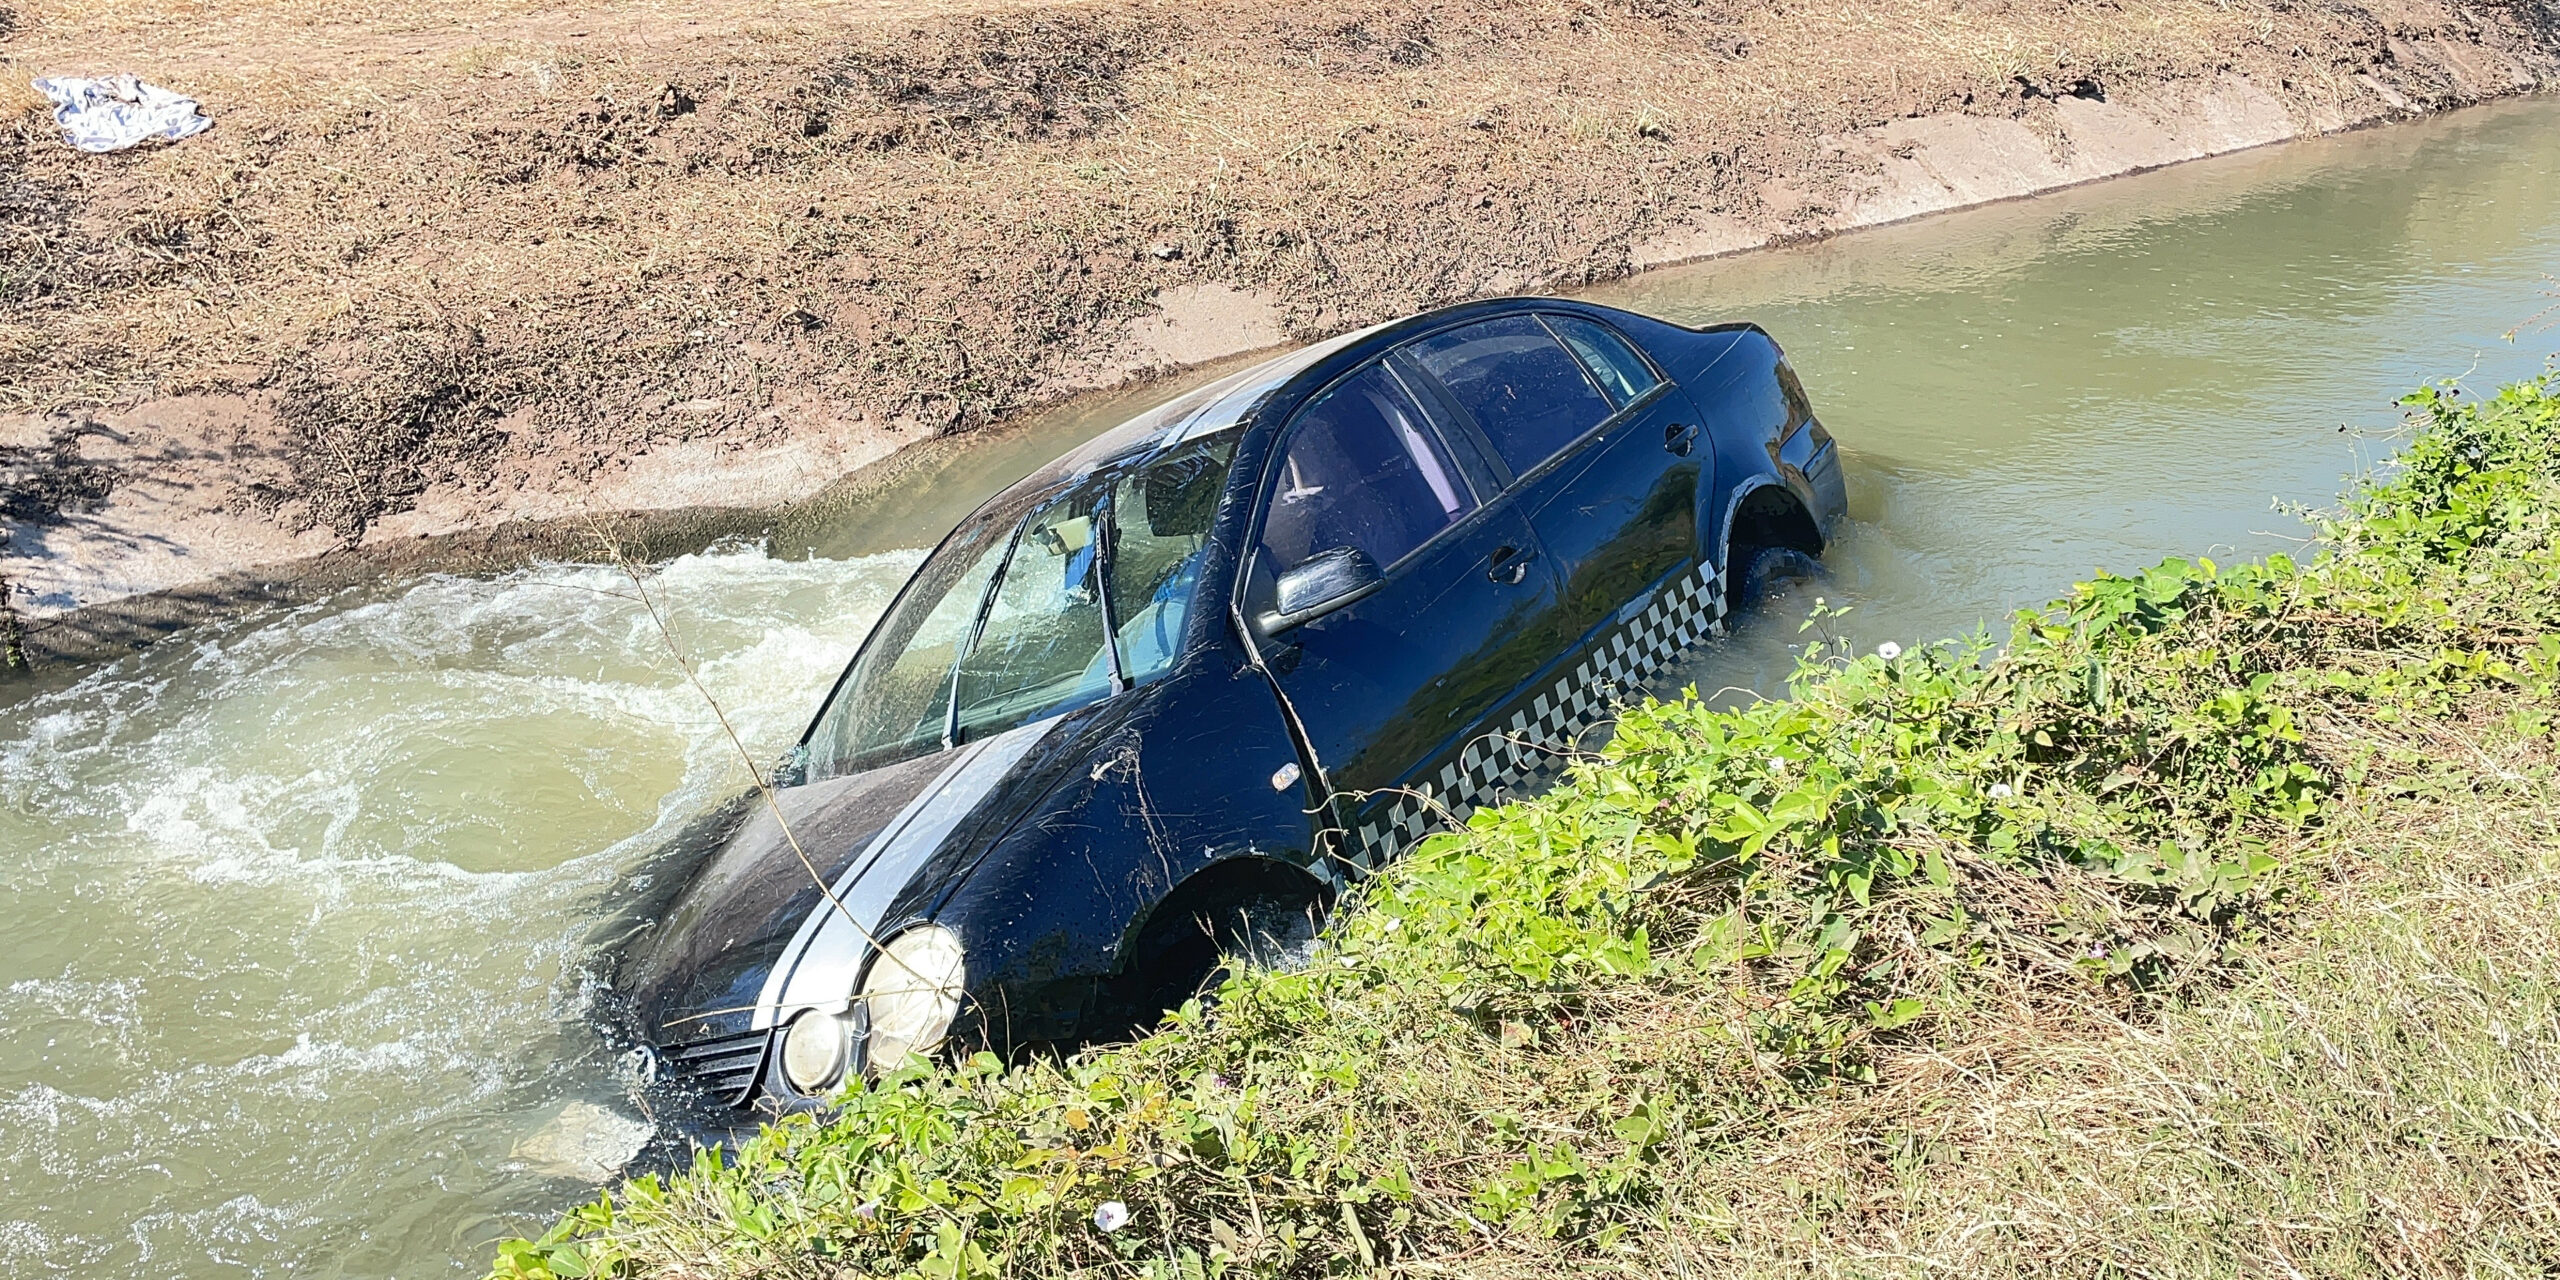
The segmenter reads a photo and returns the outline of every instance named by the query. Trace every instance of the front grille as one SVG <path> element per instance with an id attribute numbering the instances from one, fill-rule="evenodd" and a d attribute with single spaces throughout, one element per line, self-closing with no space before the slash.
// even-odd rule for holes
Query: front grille
<path id="1" fill-rule="evenodd" d="M 664 1059 L 673 1074 L 696 1085 L 712 1096 L 735 1107 L 748 1103 L 760 1077 L 772 1039 L 771 1031 L 759 1030 L 670 1048 L 664 1052 Z"/>

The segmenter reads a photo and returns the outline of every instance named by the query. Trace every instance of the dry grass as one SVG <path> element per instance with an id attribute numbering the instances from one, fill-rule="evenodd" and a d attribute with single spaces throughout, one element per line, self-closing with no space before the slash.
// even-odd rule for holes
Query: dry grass
<path id="1" fill-rule="evenodd" d="M 29 108 L 0 139 L 0 403 L 52 411 L 193 388 L 296 387 L 316 414 L 285 425 L 301 459 L 278 515 L 358 532 L 427 473 L 505 487 L 507 458 L 542 448 L 603 457 L 657 437 L 770 434 L 831 414 L 918 436 L 967 428 L 1096 373 L 1116 329 L 1167 286 L 1216 280 L 1273 290 L 1301 338 L 1482 292 L 1558 288 L 1624 273 L 1631 245 L 1697 211 L 1817 213 L 1865 179 L 1820 138 L 1907 114 L 1954 109 L 2034 118 L 2074 85 L 2129 87 L 2245 69 L 2309 105 L 2341 99 L 2369 72 L 2426 101 L 2449 92 L 2385 54 L 2387 36 L 2474 29 L 2456 10 L 2416 3 L 2390 15 L 2251 0 L 1872 0 L 1824 6 L 1708 0 L 1361 0 L 1292 7 L 1159 1 L 800 7 L 515 4 L 315 6 L 220 1 L 182 6 L 71 2 L 23 11 L 6 59 L 13 71 L 131 68 L 203 96 L 221 127 L 180 147 L 108 159 L 69 154 Z M 2523 46 L 2546 38 L 2539 9 L 2492 9 L 2481 39 Z M 390 442 L 379 472 L 347 479 L 331 432 Z"/>
<path id="2" fill-rule="evenodd" d="M 2052 1015 L 1988 1019 L 1972 1042 L 1891 1062 L 1877 1091 L 1806 1111 L 1690 1170 L 1650 1260 L 1664 1274 L 2326 1276 L 2541 1275 L 2560 1257 L 2560 835 L 2551 820 L 2560 792 L 2548 741 L 2488 720 L 2445 728 L 2463 753 L 2367 781 L 2364 808 L 2327 832 L 2318 901 L 2244 965 L 2234 986 L 2137 1024 L 2113 1023 L 2101 1009 L 2063 1026 Z"/>
<path id="3" fill-rule="evenodd" d="M 2148 1010 L 2086 985 L 1964 975 L 1930 999 L 1947 1039 L 1880 1057 L 1878 1081 L 1754 1113 L 1692 1112 L 1654 1179 L 1664 1193 L 1614 1246 L 1577 1232 L 1488 1231 L 1476 1248 L 1397 1260 L 1396 1274 L 1481 1276 L 2225 1276 L 2422 1277 L 2547 1275 L 2560 1265 L 2560 833 L 2560 775 L 2544 728 L 2519 733 L 2500 702 L 2466 722 L 2432 726 L 2432 752 L 2371 770 L 2352 793 L 2358 805 L 2284 853 L 2301 877 L 2284 925 L 2184 1003 Z M 1361 1087 L 1392 1097 L 1403 1127 L 1365 1140 L 1378 1151 L 1449 1149 L 1450 1161 L 1414 1167 L 1427 1189 L 1465 1189 L 1500 1170 L 1454 1149 L 1589 1140 L 1626 1106 L 1630 1062 L 1655 1085 L 1680 1083 L 1664 1064 L 1687 1063 L 1688 1085 L 1655 1096 L 1714 1098 L 1753 1073 L 1746 992 L 1655 986 L 1593 1004 L 1573 1032 L 1542 1032 L 1526 1052 L 1448 1053 L 1446 1042 L 1384 1034 Z M 1504 1116 L 1527 1122 L 1519 1136 L 1503 1137 Z"/>

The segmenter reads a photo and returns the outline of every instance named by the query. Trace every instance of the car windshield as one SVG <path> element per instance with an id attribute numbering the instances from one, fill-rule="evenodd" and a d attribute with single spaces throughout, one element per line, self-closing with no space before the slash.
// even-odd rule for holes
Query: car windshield
<path id="1" fill-rule="evenodd" d="M 1076 708 L 1158 677 L 1172 666 L 1196 590 L 1209 527 L 1232 455 L 1232 437 L 1190 442 L 1129 467 L 1107 468 L 1039 504 L 1016 522 L 992 517 L 957 530 L 919 570 L 865 645 L 805 742 L 810 780 L 874 768 Z"/>

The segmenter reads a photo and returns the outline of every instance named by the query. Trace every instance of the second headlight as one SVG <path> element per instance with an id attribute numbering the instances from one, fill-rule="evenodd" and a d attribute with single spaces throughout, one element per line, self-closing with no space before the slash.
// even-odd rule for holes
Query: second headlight
<path id="1" fill-rule="evenodd" d="M 842 1078 L 850 1051 L 850 1029 L 846 1016 L 809 1008 L 793 1019 L 786 1031 L 781 1058 L 784 1075 L 793 1089 L 805 1096 L 822 1097 Z"/>

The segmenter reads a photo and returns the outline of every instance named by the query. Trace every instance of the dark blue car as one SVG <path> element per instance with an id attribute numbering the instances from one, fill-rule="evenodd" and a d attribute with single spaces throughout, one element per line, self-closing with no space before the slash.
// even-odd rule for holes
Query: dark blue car
<path id="1" fill-rule="evenodd" d="M 1762 574 L 1818 556 L 1845 504 L 1836 451 L 1774 341 L 1750 324 L 1687 328 L 1614 309 L 1548 299 L 1509 299 L 1445 308 L 1272 359 L 1135 418 L 1007 489 L 958 526 L 919 568 L 841 677 L 767 801 L 745 801 L 674 898 L 629 946 L 617 981 L 650 1068 L 728 1104 L 808 1105 L 854 1077 L 954 1043 L 1014 1051 L 1123 1033 L 1195 992 L 1221 956 L 1302 940 L 1340 892 L 1434 826 L 1548 782 L 1609 709 L 1711 634 Z"/>

